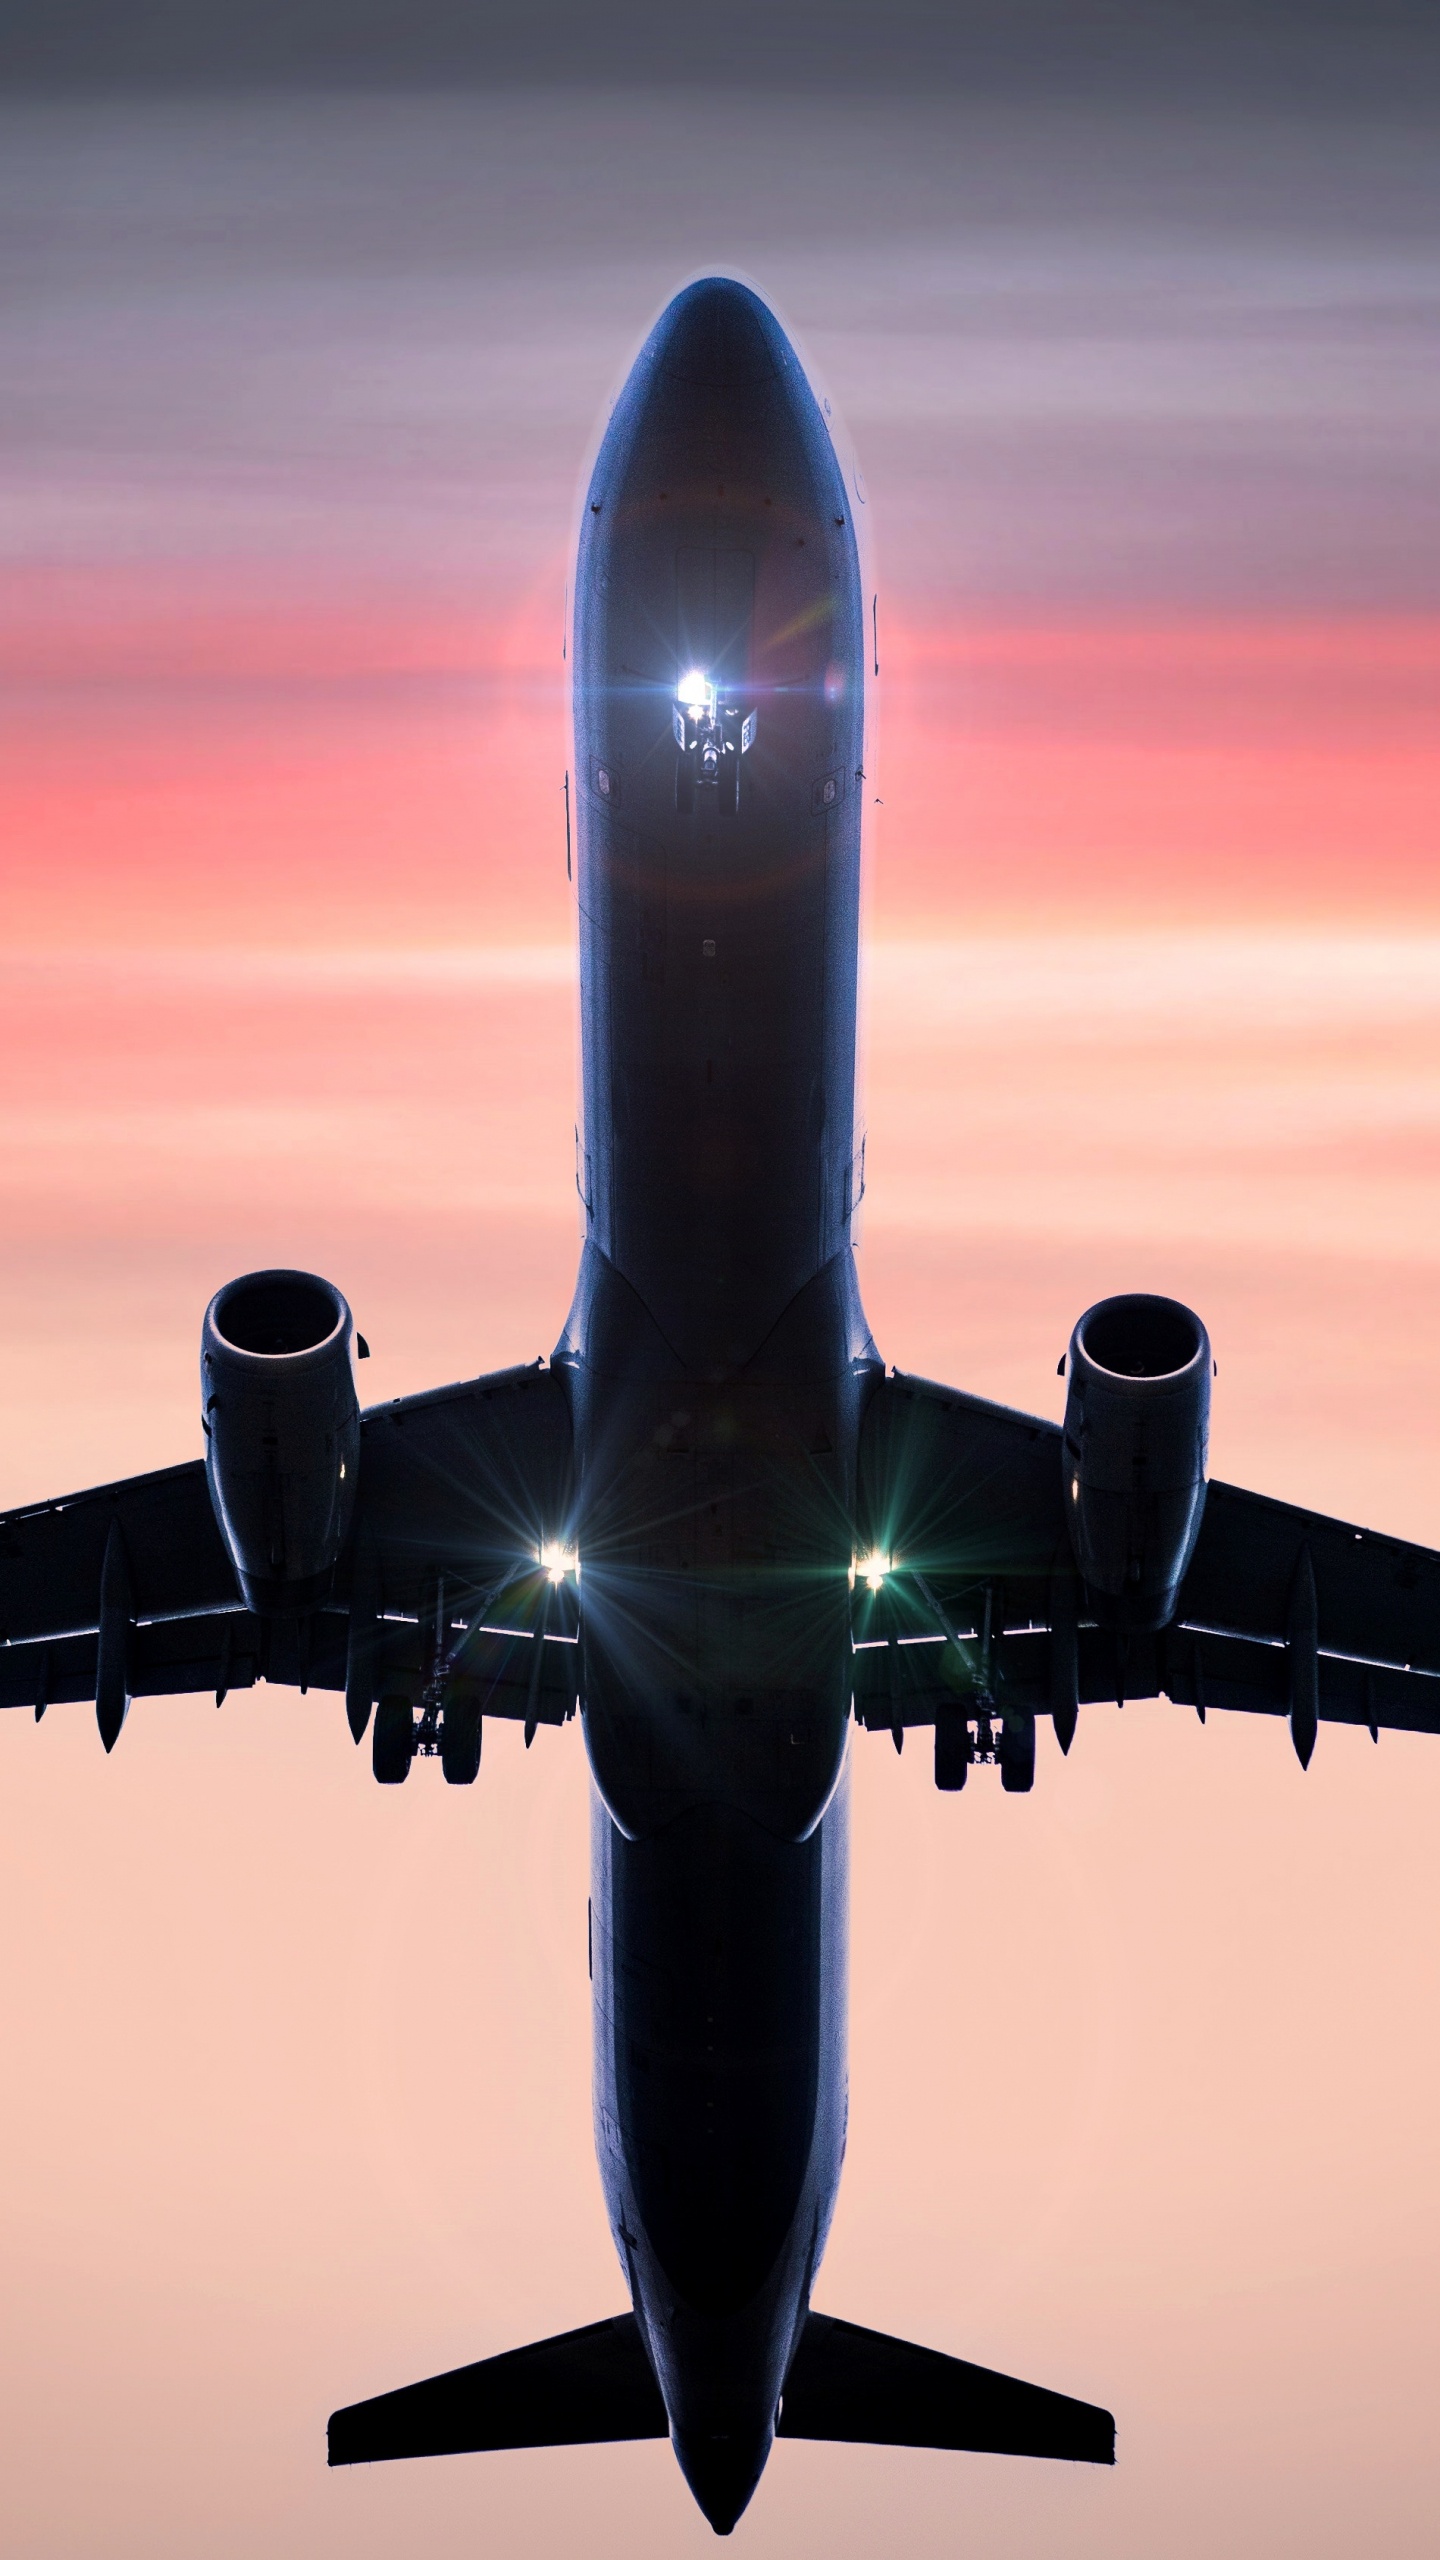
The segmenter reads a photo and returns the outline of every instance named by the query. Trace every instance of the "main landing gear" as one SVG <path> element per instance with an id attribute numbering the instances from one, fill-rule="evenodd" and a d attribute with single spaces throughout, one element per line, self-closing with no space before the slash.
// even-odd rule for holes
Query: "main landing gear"
<path id="1" fill-rule="evenodd" d="M 939 1709 L 935 1724 L 935 1784 L 941 1791 L 956 1792 L 964 1787 L 972 1764 L 999 1765 L 1004 1792 L 1030 1792 L 1035 1781 L 1035 1715 L 1020 1711 L 997 1715 L 987 1711 L 968 1714 L 961 1703 Z"/>
<path id="2" fill-rule="evenodd" d="M 857 1559 L 852 1575 L 853 1701 L 858 1720 L 870 1730 L 889 1729 L 899 1751 L 908 1725 L 934 1727 L 934 1783 L 943 1792 L 960 1792 L 975 1764 L 998 1766 L 1005 1793 L 1029 1793 L 1034 1785 L 1037 1717 L 996 1674 L 993 1637 L 994 1587 L 988 1583 L 971 1597 L 965 1632 L 959 1633 L 921 1575 L 897 1566 L 890 1555 L 876 1550 Z M 1064 1749 L 1073 1735 L 1073 1718 L 1068 1727 L 1056 1726 Z"/>
<path id="3" fill-rule="evenodd" d="M 378 1703 L 373 1731 L 372 1766 L 376 1781 L 391 1786 L 405 1782 L 414 1758 L 439 1756 L 446 1781 L 454 1786 L 474 1784 L 480 1767 L 484 1723 L 478 1698 L 461 1692 L 438 1704 L 428 1701 L 417 1724 L 409 1695 L 386 1694 Z"/>

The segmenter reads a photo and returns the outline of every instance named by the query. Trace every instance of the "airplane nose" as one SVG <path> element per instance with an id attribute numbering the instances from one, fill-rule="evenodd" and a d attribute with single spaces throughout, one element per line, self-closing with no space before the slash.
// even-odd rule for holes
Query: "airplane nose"
<path id="1" fill-rule="evenodd" d="M 760 384 L 787 369 L 792 359 L 782 330 L 765 304 L 750 289 L 733 280 L 716 277 L 701 280 L 676 296 L 657 325 L 655 351 L 657 370 L 670 379 L 713 393 L 728 388 Z"/>

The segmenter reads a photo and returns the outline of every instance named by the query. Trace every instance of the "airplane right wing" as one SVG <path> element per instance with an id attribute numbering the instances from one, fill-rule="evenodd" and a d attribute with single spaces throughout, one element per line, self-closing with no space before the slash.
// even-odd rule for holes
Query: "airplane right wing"
<path id="1" fill-rule="evenodd" d="M 1015 1718 L 1051 1713 L 1068 1748 L 1065 1719 L 1079 1703 L 1165 1695 L 1182 1704 L 1290 1716 L 1299 1747 L 1315 1721 L 1440 1733 L 1440 1554 L 1216 1481 L 1208 1485 L 1202 1523 L 1172 1623 L 1161 1631 L 1121 1633 L 1097 1622 L 1077 1573 L 1066 1522 L 1061 1430 L 1055 1425 L 898 1373 L 876 1388 L 861 1437 L 861 1519 L 873 1560 L 873 1591 L 858 1574 L 855 1616 L 855 1711 L 865 1726 L 895 1732 L 990 1708 Z"/>

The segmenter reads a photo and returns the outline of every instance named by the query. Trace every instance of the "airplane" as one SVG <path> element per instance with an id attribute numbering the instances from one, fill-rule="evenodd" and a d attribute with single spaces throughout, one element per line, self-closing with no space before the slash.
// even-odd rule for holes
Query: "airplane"
<path id="1" fill-rule="evenodd" d="M 487 1718 L 582 1727 L 592 1780 L 591 1968 L 596 2156 L 631 2311 L 339 2409 L 328 2422 L 330 2464 L 667 2436 L 702 2513 L 724 2535 L 748 2506 L 776 2437 L 944 2447 L 1110 2464 L 1116 2432 L 1106 2409 L 811 2310 L 846 2143 L 847 1812 L 851 1731 L 932 1734 L 936 1786 L 953 1793 L 990 1767 L 1010 1794 L 1032 1789 L 1038 1721 L 1069 1751 L 1083 1704 L 1151 1697 L 1284 1719 L 1303 1769 L 1323 1722 L 1440 1732 L 1440 1555 L 1206 1478 L 1212 1347 L 1196 1313 L 1152 1293 L 1108 1298 L 1074 1325 L 1061 1426 L 885 1366 L 864 1317 L 851 1243 L 864 1170 L 854 1107 L 866 680 L 877 670 L 854 521 L 856 482 L 793 343 L 755 290 L 713 275 L 678 292 L 651 331 L 608 420 L 584 500 L 572 598 L 574 877 L 580 925 L 583 1114 L 576 1161 L 586 1229 L 573 1304 L 551 1359 L 359 1410 L 353 1362 L 368 1355 L 339 1288 L 299 1270 L 252 1271 L 218 1290 L 202 1321 L 202 1458 L 0 1518 L 0 1705 L 91 1699 L 109 1753 L 136 1697 L 281 1685 L 335 1689 L 382 1785 L 434 1757 L 451 1785 L 476 1781 Z"/>

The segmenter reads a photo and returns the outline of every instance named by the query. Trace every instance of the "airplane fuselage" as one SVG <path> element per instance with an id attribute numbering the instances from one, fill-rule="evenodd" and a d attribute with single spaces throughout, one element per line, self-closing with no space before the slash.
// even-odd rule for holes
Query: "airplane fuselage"
<path id="1" fill-rule="evenodd" d="M 860 1182 L 854 1103 L 865 651 L 859 564 L 846 479 L 818 401 L 773 314 L 742 286 L 712 279 L 677 296 L 652 334 L 612 414 L 584 505 L 574 609 L 575 793 L 584 1112 L 577 1162 L 588 1227 L 576 1299 L 556 1357 L 572 1393 L 582 1546 L 585 1730 L 595 1789 L 591 1930 L 597 2145 L 610 2218 L 683 2467 L 711 2519 L 727 2528 L 757 2480 L 833 2207 L 845 2137 L 846 1732 L 851 1690 L 848 1594 L 858 1422 L 880 1366 L 859 1304 L 850 1233 Z M 676 704 L 690 681 L 720 743 L 709 775 Z"/>

